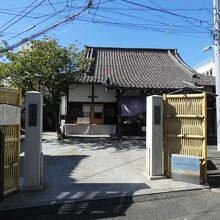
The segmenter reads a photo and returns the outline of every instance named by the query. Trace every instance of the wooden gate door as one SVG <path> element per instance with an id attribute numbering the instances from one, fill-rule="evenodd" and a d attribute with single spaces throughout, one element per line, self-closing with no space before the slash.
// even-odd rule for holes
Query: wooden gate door
<path id="1" fill-rule="evenodd" d="M 19 165 L 20 143 L 20 123 L 11 125 L 1 125 L 1 134 L 2 138 L 0 142 L 0 148 L 1 152 L 0 159 L 0 171 L 1 175 L 0 180 L 0 189 L 1 197 L 19 189 Z M 4 88 L 0 88 L 0 104 L 7 104 L 7 105 L 20 107 L 21 98 L 19 90 L 13 89 Z M 1 116 L 4 117 L 6 116 Z"/>
<path id="2" fill-rule="evenodd" d="M 199 156 L 201 159 L 201 166 L 202 170 L 201 174 L 204 183 L 207 183 L 207 133 L 206 129 L 207 123 L 207 115 L 206 110 L 207 96 L 206 92 L 201 94 L 182 94 L 164 95 L 164 170 L 166 175 L 170 176 L 171 172 L 171 154 L 177 154 Z"/>
<path id="3" fill-rule="evenodd" d="M 91 124 L 103 124 L 104 122 L 104 105 L 102 104 L 94 104 L 92 105 L 91 120 Z"/>

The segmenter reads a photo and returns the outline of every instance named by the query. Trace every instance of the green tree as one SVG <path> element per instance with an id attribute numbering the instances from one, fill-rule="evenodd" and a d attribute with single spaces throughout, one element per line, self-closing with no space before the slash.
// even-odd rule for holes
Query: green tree
<path id="1" fill-rule="evenodd" d="M 8 61 L 0 63 L 0 71 L 2 76 L 4 76 L 11 85 L 21 88 L 23 92 L 33 90 L 37 90 L 42 92 L 44 96 L 44 102 L 49 111 L 52 115 L 53 121 L 58 135 L 60 135 L 59 122 L 59 112 L 61 100 L 61 96 L 65 95 L 68 88 L 68 83 L 87 71 L 91 63 L 91 60 L 85 57 L 86 50 L 79 51 L 74 45 L 67 47 L 62 47 L 57 40 L 45 37 L 42 41 L 30 41 L 30 47 L 16 52 L 7 52 L 5 55 Z"/>

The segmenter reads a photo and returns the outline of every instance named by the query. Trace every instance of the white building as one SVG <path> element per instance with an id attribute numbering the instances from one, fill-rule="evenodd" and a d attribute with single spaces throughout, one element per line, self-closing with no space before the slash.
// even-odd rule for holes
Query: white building
<path id="1" fill-rule="evenodd" d="M 206 75 L 210 75 L 215 76 L 215 65 L 214 58 L 210 58 L 200 63 L 193 68 L 199 73 Z"/>
<path id="2" fill-rule="evenodd" d="M 25 43 L 20 46 L 19 49 L 20 51 L 32 49 L 31 48 L 32 43 L 29 41 Z"/>

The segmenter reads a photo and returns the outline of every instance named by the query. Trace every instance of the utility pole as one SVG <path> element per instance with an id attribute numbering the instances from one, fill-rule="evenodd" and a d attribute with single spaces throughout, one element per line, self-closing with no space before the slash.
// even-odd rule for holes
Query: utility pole
<path id="1" fill-rule="evenodd" d="M 220 22 L 219 18 L 220 6 L 220 0 L 213 0 L 214 8 L 214 29 L 213 34 L 214 32 L 214 39 L 215 43 L 214 47 L 215 59 L 215 75 L 216 94 L 216 111 L 217 129 L 217 150 L 220 151 Z"/>

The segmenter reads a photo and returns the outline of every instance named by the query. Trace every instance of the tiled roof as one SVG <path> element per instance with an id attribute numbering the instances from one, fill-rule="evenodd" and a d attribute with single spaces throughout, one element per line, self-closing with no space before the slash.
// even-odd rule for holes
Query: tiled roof
<path id="1" fill-rule="evenodd" d="M 214 77 L 207 76 L 199 74 L 184 63 L 175 49 L 164 49 L 118 48 L 87 47 L 87 56 L 94 59 L 93 63 L 88 73 L 79 78 L 78 82 L 82 83 L 97 84 L 103 84 L 107 86 L 118 88 L 139 88 L 148 89 L 152 88 L 167 89 L 177 89 L 189 87 L 208 85 L 215 85 Z"/>

